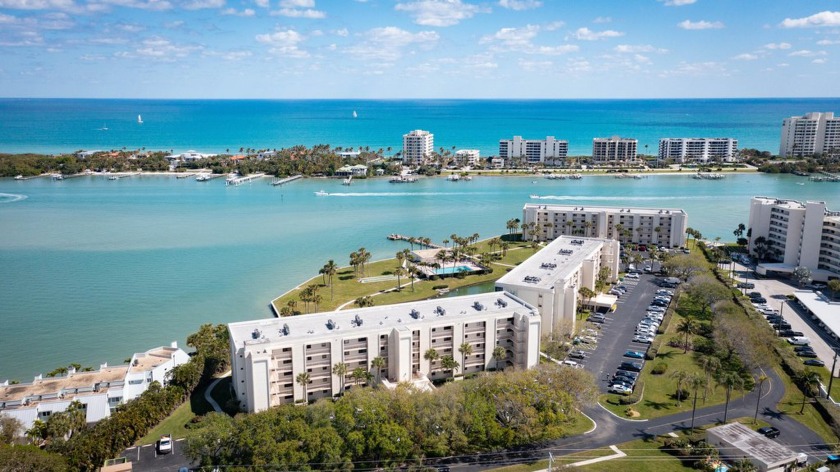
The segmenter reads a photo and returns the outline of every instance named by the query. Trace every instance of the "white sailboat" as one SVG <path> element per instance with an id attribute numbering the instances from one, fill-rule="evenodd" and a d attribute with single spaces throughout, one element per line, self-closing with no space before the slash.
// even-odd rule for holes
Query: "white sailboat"
<path id="1" fill-rule="evenodd" d="M 137 123 L 139 124 L 143 124 L 142 116 L 138 114 L 137 119 Z"/>
<path id="2" fill-rule="evenodd" d="M 358 116 L 357 112 L 354 109 L 352 116 L 354 117 L 352 118 L 357 118 Z"/>

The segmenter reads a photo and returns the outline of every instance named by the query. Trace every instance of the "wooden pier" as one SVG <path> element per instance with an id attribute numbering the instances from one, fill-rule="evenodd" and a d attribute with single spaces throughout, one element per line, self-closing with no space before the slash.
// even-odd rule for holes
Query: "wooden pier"
<path id="1" fill-rule="evenodd" d="M 303 175 L 298 174 L 300 175 L 296 175 L 280 179 L 274 179 L 271 183 L 272 186 L 279 186 L 284 184 L 290 182 L 303 178 Z"/>
<path id="2" fill-rule="evenodd" d="M 236 177 L 229 177 L 226 181 L 226 185 L 231 186 L 237 186 L 262 178 L 266 176 L 266 174 L 262 173 L 251 174 L 251 175 Z"/>
<path id="3" fill-rule="evenodd" d="M 395 241 L 404 241 L 416 244 L 422 247 L 437 249 L 444 249 L 444 246 L 432 243 L 431 242 L 427 244 L 422 241 L 419 238 L 393 233 L 389 235 L 388 234 L 387 239 Z"/>

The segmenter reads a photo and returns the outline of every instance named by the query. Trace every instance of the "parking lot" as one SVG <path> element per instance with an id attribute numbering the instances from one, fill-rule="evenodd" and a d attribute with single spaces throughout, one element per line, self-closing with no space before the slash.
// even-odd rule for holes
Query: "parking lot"
<path id="1" fill-rule="evenodd" d="M 173 441 L 173 445 L 171 453 L 165 454 L 159 454 L 155 445 L 150 445 L 138 447 L 133 447 L 126 450 L 121 456 L 127 458 L 132 464 L 134 472 L 179 471 L 181 467 L 189 466 L 189 461 L 183 454 L 183 440 L 177 439 Z"/>
<path id="2" fill-rule="evenodd" d="M 825 363 L 826 368 L 830 369 L 834 359 L 834 353 L 833 346 L 840 351 L 840 342 L 831 338 L 818 325 L 818 321 L 811 320 L 795 303 L 788 301 L 786 296 L 799 289 L 789 281 L 772 278 L 756 278 L 751 268 L 735 262 L 735 276 L 738 281 L 743 281 L 754 284 L 754 289 L 742 290 L 746 292 L 755 291 L 762 293 L 767 301 L 767 305 L 772 309 L 778 310 L 784 320 L 790 324 L 792 330 L 802 332 L 805 337 L 809 338 L 810 344 L 820 360 Z M 834 375 L 840 374 L 840 366 L 836 366 Z"/>
<path id="3" fill-rule="evenodd" d="M 650 344 L 633 342 L 637 325 L 645 317 L 647 309 L 660 287 L 655 284 L 656 277 L 644 274 L 637 280 L 625 278 L 619 285 L 625 286 L 628 290 L 618 299 L 616 312 L 606 314 L 603 323 L 585 323 L 581 332 L 582 337 L 592 337 L 595 341 L 588 339 L 575 346 L 574 350 L 579 350 L 586 354 L 585 359 L 573 358 L 569 359 L 583 365 L 584 369 L 594 374 L 597 379 L 602 392 L 607 392 L 614 374 L 622 362 L 644 362 L 643 360 L 624 357 L 626 351 L 646 352 Z"/>

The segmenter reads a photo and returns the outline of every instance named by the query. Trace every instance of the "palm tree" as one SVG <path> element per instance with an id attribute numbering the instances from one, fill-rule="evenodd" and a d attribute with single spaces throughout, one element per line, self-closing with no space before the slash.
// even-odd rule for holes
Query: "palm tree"
<path id="1" fill-rule="evenodd" d="M 507 352 L 504 348 L 500 346 L 496 346 L 493 350 L 492 355 L 494 362 L 494 370 L 498 370 L 498 363 L 507 357 Z"/>
<path id="2" fill-rule="evenodd" d="M 325 276 L 328 281 L 330 287 L 331 295 L 331 302 L 333 299 L 333 283 L 332 285 L 333 277 L 337 274 L 338 267 L 335 263 L 331 258 L 322 268 L 320 272 Z"/>
<path id="3" fill-rule="evenodd" d="M 590 288 L 586 287 L 581 287 L 578 292 L 582 298 L 583 304 L 588 305 L 590 300 L 598 294 Z"/>
<path id="4" fill-rule="evenodd" d="M 430 348 L 425 351 L 424 355 L 424 359 L 428 360 L 430 363 L 429 374 L 430 372 L 430 376 L 434 370 L 434 363 L 440 358 L 440 354 L 433 348 Z"/>
<path id="5" fill-rule="evenodd" d="M 385 358 L 378 356 L 371 360 L 371 366 L 375 369 L 376 384 L 380 383 L 381 377 L 381 373 L 382 369 L 386 364 Z"/>
<path id="6" fill-rule="evenodd" d="M 693 319 L 689 317 L 687 317 L 681 321 L 677 327 L 676 332 L 685 334 L 684 347 L 684 353 L 687 353 L 688 348 L 689 344 L 689 337 L 696 332 L 697 326 Z"/>
<path id="7" fill-rule="evenodd" d="M 711 384 L 711 376 L 720 369 L 721 365 L 720 360 L 718 357 L 710 355 L 703 355 L 699 358 L 698 362 L 705 372 L 705 381 L 703 402 L 705 403 L 707 396 L 708 388 Z"/>
<path id="8" fill-rule="evenodd" d="M 677 403 L 677 407 L 679 407 L 681 403 L 682 395 L 682 384 L 691 376 L 688 372 L 681 370 L 676 370 L 671 373 L 670 377 L 677 380 L 676 397 Z"/>
<path id="9" fill-rule="evenodd" d="M 819 374 L 815 371 L 807 371 L 801 375 L 798 382 L 803 392 L 803 399 L 799 414 L 803 414 L 806 401 L 809 396 L 815 397 L 821 380 Z"/>
<path id="10" fill-rule="evenodd" d="M 310 381 L 310 375 L 305 372 L 301 372 L 296 377 L 296 382 L 303 387 L 303 391 L 304 401 L 308 403 L 308 397 L 307 388 Z"/>
<path id="11" fill-rule="evenodd" d="M 616 236 L 613 238 L 617 239 L 621 239 L 620 238 L 623 233 L 624 229 L 624 225 L 620 223 L 617 223 L 614 228 Z"/>
<path id="12" fill-rule="evenodd" d="M 459 363 L 451 356 L 442 356 L 441 359 L 441 367 L 445 370 L 451 370 L 453 373 L 453 377 L 460 367 Z"/>
<path id="13" fill-rule="evenodd" d="M 733 389 L 738 389 L 743 388 L 744 382 L 740 375 L 736 372 L 732 371 L 724 371 L 718 380 L 717 384 L 724 387 L 726 389 L 725 402 L 725 408 L 723 421 L 724 425 L 727 422 L 728 408 L 731 397 L 731 393 Z"/>
<path id="14" fill-rule="evenodd" d="M 347 372 L 347 366 L 344 362 L 339 362 L 332 366 L 332 374 L 338 377 L 340 385 L 340 391 L 342 395 L 345 390 L 345 376 Z"/>
<path id="15" fill-rule="evenodd" d="M 460 345 L 458 350 L 462 355 L 462 362 L 464 374 L 466 373 L 466 358 L 473 353 L 473 347 L 469 343 L 465 342 Z"/>
<path id="16" fill-rule="evenodd" d="M 367 379 L 370 374 L 364 367 L 358 367 L 351 372 L 351 379 L 353 379 L 355 386 L 358 386 L 361 381 Z"/>
<path id="17" fill-rule="evenodd" d="M 358 250 L 360 265 L 361 263 L 361 268 L 362 276 L 365 277 L 365 264 L 370 261 L 372 256 L 370 252 L 369 252 L 363 247 Z"/>
<path id="18" fill-rule="evenodd" d="M 397 288 L 396 286 L 397 291 L 401 291 L 401 277 L 407 275 L 407 270 L 400 266 L 394 270 L 394 275 L 396 275 L 398 280 L 398 281 Z"/>
<path id="19" fill-rule="evenodd" d="M 755 381 L 758 385 L 758 389 L 756 403 L 756 408 L 754 418 L 754 424 L 757 423 L 757 415 L 758 415 L 763 383 L 769 379 L 763 372 L 755 377 Z"/>
<path id="20" fill-rule="evenodd" d="M 698 393 L 699 388 L 705 387 L 706 383 L 705 379 L 700 376 L 692 374 L 687 380 L 688 385 L 690 386 L 693 391 L 693 396 L 692 417 L 690 429 L 694 430 L 694 424 L 696 408 Z"/>
<path id="21" fill-rule="evenodd" d="M 519 227 L 519 220 L 517 219 L 509 219 L 506 224 L 506 228 L 509 232 L 509 236 L 510 235 L 517 231 Z"/>

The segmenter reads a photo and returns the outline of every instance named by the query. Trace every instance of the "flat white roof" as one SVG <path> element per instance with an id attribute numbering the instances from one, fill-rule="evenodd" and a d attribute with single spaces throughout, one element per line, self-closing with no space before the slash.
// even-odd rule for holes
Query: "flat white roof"
<path id="1" fill-rule="evenodd" d="M 827 329 L 840 338 L 840 302 L 835 301 L 833 302 L 826 296 L 820 292 L 808 290 L 798 290 L 794 292 L 794 297 L 825 325 Z"/>
<path id="2" fill-rule="evenodd" d="M 733 446 L 743 453 L 770 466 L 786 463 L 797 459 L 797 453 L 786 447 L 739 423 L 735 422 L 711 428 L 706 433 L 715 435 Z M 734 451 L 724 450 L 722 456 L 736 456 L 740 455 Z"/>
<path id="3" fill-rule="evenodd" d="M 565 280 L 578 270 L 581 264 L 586 260 L 593 258 L 603 245 L 605 241 L 601 239 L 579 237 L 561 236 L 552 241 L 548 245 L 501 277 L 496 284 L 531 286 L 546 289 L 551 289 L 557 280 Z"/>
<path id="4" fill-rule="evenodd" d="M 391 305 L 387 305 L 353 309 L 337 312 L 325 312 L 278 318 L 231 323 L 228 326 L 231 337 L 238 348 L 248 345 L 279 341 L 285 338 L 300 340 L 308 338 L 322 339 L 324 335 L 349 336 L 357 334 L 361 336 L 391 328 L 404 328 L 425 324 L 436 324 L 449 317 L 471 317 L 481 312 L 487 314 L 518 313 L 539 317 L 535 308 L 521 300 L 506 292 L 492 292 L 475 295 L 427 300 Z"/>
<path id="5" fill-rule="evenodd" d="M 654 208 L 591 206 L 548 204 L 544 204 L 526 203 L 523 209 L 527 210 L 532 208 L 556 211 L 599 213 L 604 212 L 606 213 L 654 215 L 671 214 L 686 214 L 684 210 L 675 208 Z"/>

